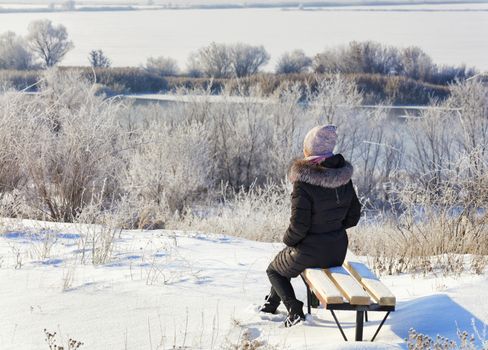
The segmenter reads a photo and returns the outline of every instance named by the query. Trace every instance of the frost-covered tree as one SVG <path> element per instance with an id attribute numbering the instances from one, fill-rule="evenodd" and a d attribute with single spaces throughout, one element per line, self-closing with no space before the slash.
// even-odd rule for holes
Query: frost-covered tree
<path id="1" fill-rule="evenodd" d="M 180 70 L 176 60 L 172 58 L 168 57 L 161 56 L 159 57 L 151 57 L 147 59 L 146 63 L 145 68 L 148 72 L 162 76 L 174 76 L 179 74 Z"/>
<path id="2" fill-rule="evenodd" d="M 257 73 L 259 69 L 269 61 L 270 56 L 263 46 L 255 46 L 239 43 L 231 46 L 230 49 L 231 65 L 233 69 L 233 73 L 238 77 L 242 77 L 252 75 Z"/>
<path id="3" fill-rule="evenodd" d="M 25 40 L 21 37 L 12 32 L 6 32 L 0 35 L 0 69 L 16 69 L 20 70 L 29 69 L 33 67 L 33 61 L 34 61 L 32 53 L 28 50 L 27 51 Z"/>
<path id="4" fill-rule="evenodd" d="M 60 24 L 56 26 L 48 19 L 32 21 L 28 27 L 28 32 L 27 39 L 29 46 L 34 53 L 42 60 L 45 67 L 51 67 L 60 62 L 69 51 L 74 47 L 73 43 L 69 39 L 66 27 Z"/>
<path id="5" fill-rule="evenodd" d="M 431 78 L 435 66 L 430 56 L 426 54 L 423 50 L 418 47 L 407 47 L 401 51 L 401 73 L 411 78 L 416 79 L 427 81 Z"/>
<path id="6" fill-rule="evenodd" d="M 192 54 L 188 59 L 186 66 L 185 72 L 188 76 L 193 77 L 201 77 L 205 74 L 204 73 L 201 69 L 202 69 L 200 64 L 197 59 L 196 54 Z"/>
<path id="7" fill-rule="evenodd" d="M 209 45 L 200 49 L 189 57 L 189 66 L 191 66 L 193 71 L 201 71 L 204 75 L 216 78 L 228 78 L 234 76 L 241 77 L 251 75 L 257 73 L 260 68 L 268 62 L 270 57 L 263 46 L 255 46 L 239 43 L 230 45 L 213 42 Z"/>
<path id="8" fill-rule="evenodd" d="M 211 44 L 205 47 L 201 48 L 196 52 L 190 55 L 189 61 L 193 63 L 194 68 L 196 68 L 206 75 L 216 78 L 223 78 L 231 76 L 232 70 L 230 50 L 229 50 L 227 45 L 213 42 Z"/>
<path id="9" fill-rule="evenodd" d="M 302 50 L 293 50 L 295 51 L 285 53 L 280 57 L 278 61 L 275 69 L 276 73 L 281 74 L 299 73 L 304 72 L 308 70 L 312 64 L 312 59 L 306 55 Z"/>
<path id="10" fill-rule="evenodd" d="M 89 56 L 88 58 L 91 66 L 95 68 L 106 68 L 110 67 L 111 63 L 111 61 L 105 54 L 102 50 L 94 50 L 90 51 Z"/>
<path id="11" fill-rule="evenodd" d="M 317 55 L 314 61 L 314 70 L 319 73 L 331 72 L 350 73 L 394 74 L 397 74 L 401 69 L 401 60 L 399 50 L 392 46 L 387 46 L 380 43 L 371 41 L 361 42 L 352 41 L 347 46 L 328 49 Z"/>
<path id="12" fill-rule="evenodd" d="M 361 42 L 354 42 L 349 43 L 349 63 L 361 72 L 377 74 L 397 74 L 400 70 L 401 65 L 399 52 L 396 47 L 384 45 L 380 43 L 371 41 Z"/>

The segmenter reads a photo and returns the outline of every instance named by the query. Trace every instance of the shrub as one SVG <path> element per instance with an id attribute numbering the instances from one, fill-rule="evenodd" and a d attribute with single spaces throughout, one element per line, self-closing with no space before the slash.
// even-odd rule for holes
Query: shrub
<path id="1" fill-rule="evenodd" d="M 152 120 L 146 129 L 140 130 L 140 134 L 134 133 L 132 137 L 137 137 L 138 141 L 129 159 L 129 164 L 123 179 L 125 191 L 129 194 L 127 200 L 136 203 L 134 213 L 134 223 L 130 226 L 144 227 L 158 221 L 164 222 L 176 211 L 180 211 L 205 195 L 210 195 L 207 190 L 213 187 L 213 182 L 210 176 L 211 168 L 211 159 L 208 130 L 202 123 L 194 122 L 185 122 L 174 124 L 158 120 Z"/>
<path id="2" fill-rule="evenodd" d="M 34 59 L 32 53 L 26 49 L 26 44 L 25 40 L 21 37 L 12 32 L 7 32 L 0 35 L 0 69 L 4 69 L 25 70 L 34 68 Z"/>
<path id="3" fill-rule="evenodd" d="M 196 52 L 190 55 L 189 60 L 190 72 L 200 72 L 208 77 L 219 78 L 243 77 L 256 74 L 260 68 L 268 62 L 270 57 L 263 46 L 255 46 L 239 43 L 230 45 L 215 43 L 214 42 L 209 45 L 200 49 Z"/>
<path id="4" fill-rule="evenodd" d="M 205 47 L 201 48 L 196 52 L 191 54 L 189 58 L 190 64 L 193 68 L 193 70 L 198 70 L 208 77 L 219 78 L 226 78 L 230 77 L 232 73 L 231 54 L 227 45 L 223 44 L 219 44 L 212 42 L 211 44 Z"/>
<path id="5" fill-rule="evenodd" d="M 236 77 L 240 77 L 249 76 L 257 73 L 259 69 L 269 61 L 270 56 L 267 52 L 263 46 L 253 46 L 245 44 L 239 43 L 233 45 L 230 50 L 231 54 L 231 63 L 234 73 Z"/>
<path id="6" fill-rule="evenodd" d="M 58 221 L 73 221 L 87 204 L 96 199 L 108 205 L 117 191 L 117 173 L 123 164 L 120 151 L 124 134 L 118 129 L 115 121 L 120 110 L 120 105 L 95 97 L 91 91 L 91 85 L 74 74 L 61 74 L 57 71 L 51 71 L 47 76 L 39 95 L 28 99 L 15 99 L 8 103 L 1 103 L 2 112 L 11 118 L 10 124 L 23 126 L 14 136 L 18 141 L 11 155 L 19 158 L 22 173 L 27 179 L 26 185 L 20 188 L 24 201 L 30 205 L 31 212 L 18 214 L 37 218 L 46 218 Z"/>
<path id="7" fill-rule="evenodd" d="M 457 336 L 459 343 L 455 341 L 439 335 L 434 339 L 427 335 L 420 333 L 413 329 L 409 329 L 408 336 L 406 340 L 408 350 L 433 350 L 437 349 L 456 350 L 475 350 L 477 349 L 484 350 L 488 349 L 488 342 L 474 325 L 475 329 L 474 330 L 479 339 L 475 338 L 474 334 L 470 334 L 466 331 L 457 330 Z M 481 346 L 478 346 L 477 342 L 481 342 Z"/>
<path id="8" fill-rule="evenodd" d="M 0 83 L 9 88 L 17 90 L 35 91 L 37 88 L 36 84 L 42 79 L 43 71 L 33 70 L 26 71 L 18 70 L 0 70 Z"/>
<path id="9" fill-rule="evenodd" d="M 370 41 L 362 42 L 353 41 L 346 46 L 326 50 L 315 57 L 314 61 L 314 70 L 319 73 L 351 73 L 390 74 L 397 74 L 400 70 L 400 59 L 399 51 L 395 47 L 383 45 L 379 43 Z"/>
<path id="10" fill-rule="evenodd" d="M 221 190 L 221 203 L 218 207 L 210 209 L 202 208 L 189 209 L 180 221 L 174 224 L 177 228 L 210 232 L 242 237 L 248 239 L 271 242 L 280 241 L 289 221 L 289 199 L 291 192 L 291 187 L 283 183 L 278 185 L 268 184 L 262 186 L 253 186 L 248 190 L 242 189 L 235 191 L 224 186 Z"/>
<path id="11" fill-rule="evenodd" d="M 166 79 L 150 73 L 141 68 L 99 68 L 95 70 L 96 77 L 95 75 L 96 82 L 106 86 L 118 93 L 137 93 L 167 91 L 168 89 L 168 83 Z M 93 73 L 91 69 L 80 69 L 82 76 L 86 79 L 93 80 Z"/>
<path id="12" fill-rule="evenodd" d="M 312 63 L 312 59 L 306 56 L 302 50 L 295 50 L 295 51 L 284 53 L 278 60 L 275 70 L 277 74 L 303 73 L 307 71 L 311 67 Z"/>
<path id="13" fill-rule="evenodd" d="M 174 59 L 161 56 L 153 59 L 153 57 L 148 58 L 145 67 L 147 71 L 153 74 L 163 76 L 175 76 L 179 74 L 179 68 L 177 63 Z"/>
<path id="14" fill-rule="evenodd" d="M 261 185 L 266 178 L 281 179 L 286 173 L 286 165 L 282 163 L 284 153 L 289 157 L 294 154 L 298 130 L 290 117 L 293 112 L 301 113 L 300 106 L 289 106 L 289 100 L 275 100 L 280 109 L 283 107 L 283 116 L 277 115 L 273 108 L 273 104 L 259 102 L 261 94 L 258 89 L 251 89 L 248 95 L 235 104 L 227 89 L 223 91 L 220 103 L 208 103 L 209 93 L 202 91 L 197 92 L 199 97 L 177 107 L 180 111 L 171 113 L 184 116 L 190 120 L 205 124 L 210 132 L 209 138 L 212 151 L 212 176 L 229 184 L 232 188 L 237 189 L 243 186 L 247 188 L 257 181 Z M 296 102 L 298 91 L 295 91 L 290 100 Z M 296 118 L 301 118 L 303 114 L 299 114 Z M 286 111 L 283 103 L 288 107 Z"/>
<path id="15" fill-rule="evenodd" d="M 400 271 L 429 271 L 437 269 L 459 273 L 467 269 L 463 254 L 473 254 L 470 262 L 472 270 L 482 274 L 486 265 L 488 224 L 486 212 L 488 205 L 488 179 L 486 171 L 488 165 L 486 132 L 486 120 L 487 88 L 476 82 L 470 81 L 453 87 L 455 93 L 444 103 L 424 112 L 419 118 L 410 119 L 404 126 L 405 133 L 398 133 L 397 139 L 404 139 L 405 147 L 395 147 L 400 160 L 390 173 L 384 187 L 390 207 L 387 224 L 382 221 L 382 228 L 371 234 L 363 233 L 362 244 L 357 245 L 360 255 L 371 251 L 378 269 L 388 273 Z"/>
<path id="16" fill-rule="evenodd" d="M 401 67 L 399 73 L 413 79 L 431 82 L 434 74 L 435 74 L 435 66 L 430 56 L 427 55 L 424 51 L 417 47 L 407 47 L 402 50 L 400 60 Z"/>
<path id="17" fill-rule="evenodd" d="M 94 50 L 90 51 L 88 59 L 89 59 L 90 65 L 94 68 L 106 68 L 110 67 L 111 63 L 110 59 L 106 56 L 102 50 Z"/>
<path id="18" fill-rule="evenodd" d="M 456 79 L 464 80 L 476 74 L 476 70 L 472 68 L 448 66 L 439 66 L 433 63 L 432 59 L 423 51 L 417 47 L 409 47 L 402 49 L 370 41 L 362 42 L 353 41 L 346 46 L 336 47 L 327 49 L 315 56 L 313 66 L 316 73 L 376 74 L 387 75 L 397 75 L 434 84 L 445 85 L 455 82 Z"/>
<path id="19" fill-rule="evenodd" d="M 23 185 L 25 180 L 25 174 L 22 173 L 22 160 L 17 151 L 16 145 L 18 141 L 17 137 L 22 131 L 24 127 L 18 120 L 18 116 L 12 113 L 13 111 L 7 111 L 3 108 L 0 108 L 0 128 L 1 132 L 0 141 L 0 202 L 3 208 L 3 215 L 10 216 L 15 215 L 14 208 L 15 208 L 14 201 L 17 188 Z M 25 97 L 18 94 L 9 92 L 0 97 L 2 105 L 6 104 L 8 100 L 10 104 L 16 106 L 24 101 Z M 15 110 L 16 114 L 21 111 Z"/>

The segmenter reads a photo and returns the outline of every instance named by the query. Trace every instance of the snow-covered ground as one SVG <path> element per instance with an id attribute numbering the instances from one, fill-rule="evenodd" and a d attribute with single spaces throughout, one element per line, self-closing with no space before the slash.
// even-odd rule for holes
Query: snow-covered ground
<path id="1" fill-rule="evenodd" d="M 329 314 L 323 310 L 313 310 L 313 316 L 306 324 L 290 329 L 280 328 L 285 313 L 271 317 L 262 317 L 253 311 L 270 288 L 264 271 L 270 260 L 282 245 L 265 243 L 218 235 L 176 231 L 122 231 L 114 247 L 114 258 L 111 262 L 97 266 L 81 263 L 80 237 L 94 229 L 90 226 L 52 224 L 29 221 L 4 220 L 0 225 L 0 349 L 48 350 L 43 330 L 57 332 L 58 346 L 70 337 L 85 343 L 80 349 L 171 349 L 175 348 L 232 349 L 246 339 L 276 349 L 322 349 L 405 348 L 404 340 L 410 327 L 434 337 L 438 334 L 455 339 L 457 328 L 473 332 L 472 321 L 482 330 L 488 319 L 488 275 L 453 277 L 400 275 L 381 278 L 398 297 L 398 306 L 374 343 L 344 343 Z M 354 330 L 354 313 L 338 312 L 348 336 L 352 337 Z M 370 314 L 370 322 L 365 329 L 365 336 L 370 338 L 382 315 Z M 303 300 L 305 292 L 301 280 L 295 279 L 297 295 Z"/>
<path id="2" fill-rule="evenodd" d="M 23 35 L 27 33 L 28 22 L 45 17 L 66 26 L 75 47 L 63 60 L 62 65 L 88 65 L 88 53 L 94 49 L 103 49 L 115 66 L 136 66 L 145 63 L 149 56 L 169 56 L 176 59 L 181 68 L 185 68 L 189 54 L 213 41 L 227 43 L 241 42 L 264 46 L 271 55 L 271 60 L 266 69 L 272 71 L 279 56 L 285 52 L 296 49 L 302 49 L 309 55 L 315 55 L 326 47 L 346 44 L 351 41 L 373 40 L 401 47 L 415 45 L 425 50 L 437 63 L 458 65 L 464 63 L 484 70 L 488 69 L 486 54 L 488 50 L 488 13 L 486 4 L 466 4 L 462 5 L 438 5 L 437 9 L 449 7 L 450 11 L 425 11 L 425 6 L 409 6 L 410 10 L 420 9 L 416 12 L 406 11 L 391 12 L 391 8 L 364 7 L 360 9 L 334 9 L 310 11 L 272 9 L 164 10 L 40 13 L 0 13 L 0 33 L 10 30 Z M 463 11 L 470 8 L 474 11 Z"/>

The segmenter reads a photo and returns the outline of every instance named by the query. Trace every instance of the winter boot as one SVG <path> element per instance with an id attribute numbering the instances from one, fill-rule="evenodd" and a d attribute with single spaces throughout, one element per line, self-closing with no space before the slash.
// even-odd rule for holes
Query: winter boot
<path id="1" fill-rule="evenodd" d="M 269 295 L 266 296 L 264 304 L 259 307 L 259 311 L 262 312 L 266 313 L 275 314 L 281 300 L 274 290 L 272 290 Z"/>
<path id="2" fill-rule="evenodd" d="M 287 327 L 291 327 L 305 320 L 305 316 L 303 312 L 303 302 L 295 299 L 294 300 L 290 300 L 285 302 L 285 306 L 287 307 L 288 312 L 288 316 L 284 322 L 284 326 Z"/>

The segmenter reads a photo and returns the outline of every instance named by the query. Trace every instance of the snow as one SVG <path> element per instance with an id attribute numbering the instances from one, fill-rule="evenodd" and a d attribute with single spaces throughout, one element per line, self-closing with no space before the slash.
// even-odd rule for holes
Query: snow
<path id="1" fill-rule="evenodd" d="M 289 329 L 280 327 L 286 313 L 281 306 L 279 315 L 261 316 L 254 311 L 270 288 L 265 270 L 272 257 L 282 248 L 282 244 L 256 242 L 222 235 L 168 230 L 146 231 L 122 231 L 114 247 L 114 260 L 103 265 L 80 264 L 79 238 L 95 227 L 70 224 L 58 224 L 29 221 L 3 220 L 0 236 L 0 307 L 0 349 L 45 349 L 43 328 L 56 333 L 59 339 L 73 338 L 84 342 L 83 349 L 167 349 L 175 347 L 202 348 L 227 348 L 240 343 L 243 338 L 281 349 L 380 349 L 405 348 L 404 340 L 410 327 L 433 336 L 440 334 L 456 340 L 456 328 L 473 333 L 472 321 L 482 330 L 488 319 L 488 275 L 467 275 L 458 277 L 399 275 L 380 278 L 397 297 L 397 310 L 386 323 L 375 343 L 344 343 L 330 315 L 323 309 L 315 310 L 305 324 Z M 355 315 L 350 312 L 337 312 L 349 338 L 353 337 Z M 371 337 L 383 314 L 370 313 L 370 320 L 365 329 L 365 338 Z M 298 298 L 305 300 L 305 291 L 301 280 L 295 278 L 294 283 Z M 367 259 L 359 257 L 366 264 Z"/>
<path id="2" fill-rule="evenodd" d="M 47 18 L 65 25 L 75 45 L 62 62 L 63 65 L 88 65 L 87 54 L 94 49 L 103 49 L 115 66 L 137 66 L 145 63 L 149 56 L 170 56 L 177 60 L 181 68 L 185 68 L 189 54 L 213 41 L 226 43 L 243 42 L 255 45 L 263 45 L 271 55 L 271 60 L 266 69 L 272 71 L 278 58 L 282 53 L 295 49 L 303 49 L 306 54 L 313 56 L 327 47 L 342 45 L 354 40 L 359 41 L 371 40 L 402 47 L 416 44 L 430 54 L 436 63 L 458 65 L 463 63 L 484 70 L 488 69 L 486 57 L 488 43 L 485 39 L 488 33 L 488 12 L 485 4 L 466 4 L 462 7 L 451 5 L 438 5 L 451 11 L 427 10 L 419 5 L 419 12 L 410 12 L 417 7 L 408 7 L 409 11 L 393 11 L 389 8 L 379 8 L 363 7 L 359 9 L 333 9 L 310 11 L 272 9 L 158 10 L 88 12 L 30 13 L 0 13 L 0 33 L 10 30 L 22 34 L 26 34 L 28 23 L 39 18 Z M 474 11 L 463 11 L 470 8 Z M 249 26 L 250 19 L 253 25 Z"/>
<path id="3" fill-rule="evenodd" d="M 266 98 L 234 96 L 210 95 L 197 95 L 163 94 L 128 94 L 126 95 L 119 95 L 125 98 L 137 100 L 141 100 L 165 102 L 172 102 L 185 103 L 192 102 L 225 103 L 229 102 L 236 103 L 242 103 L 249 102 L 251 99 L 253 103 L 257 103 L 264 104 L 273 103 L 272 99 Z"/>

